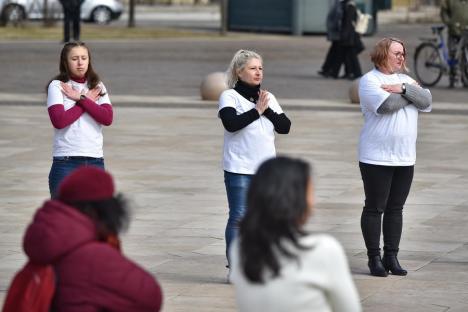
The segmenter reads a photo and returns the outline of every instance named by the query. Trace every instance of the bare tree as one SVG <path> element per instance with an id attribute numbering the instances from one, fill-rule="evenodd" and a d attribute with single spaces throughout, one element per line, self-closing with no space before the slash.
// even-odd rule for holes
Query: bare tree
<path id="1" fill-rule="evenodd" d="M 48 0 L 44 0 L 43 7 L 43 26 L 45 27 L 50 26 L 49 12 L 48 7 Z"/>
<path id="2" fill-rule="evenodd" d="M 128 23 L 128 27 L 131 28 L 135 27 L 135 11 L 134 13 L 135 5 L 135 0 L 130 0 L 129 3 L 129 12 Z"/>

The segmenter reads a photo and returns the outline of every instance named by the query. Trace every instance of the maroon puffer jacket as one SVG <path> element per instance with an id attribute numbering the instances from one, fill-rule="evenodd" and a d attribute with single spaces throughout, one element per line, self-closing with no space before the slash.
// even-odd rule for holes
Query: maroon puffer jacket
<path id="1" fill-rule="evenodd" d="M 91 219 L 75 209 L 55 200 L 51 200 L 44 203 L 43 207 L 37 211 L 32 222 L 29 226 L 24 237 L 23 247 L 31 262 L 42 264 L 53 264 L 57 275 L 57 288 L 54 300 L 54 311 L 62 312 L 129 311 L 159 311 L 162 304 L 162 290 L 152 275 L 122 255 L 119 251 L 107 244 L 96 240 L 95 227 Z"/>

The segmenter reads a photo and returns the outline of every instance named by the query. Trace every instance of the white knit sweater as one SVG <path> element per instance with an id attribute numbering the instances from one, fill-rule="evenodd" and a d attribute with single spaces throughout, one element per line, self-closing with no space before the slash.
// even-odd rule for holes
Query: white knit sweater
<path id="1" fill-rule="evenodd" d="M 254 284 L 247 280 L 240 265 L 239 252 L 239 240 L 234 240 L 230 252 L 230 256 L 232 268 L 230 278 L 235 287 L 238 310 L 244 312 L 303 312 L 326 312 L 333 311 L 360 312 L 361 308 L 358 294 L 351 276 L 344 250 L 336 239 L 328 235 L 309 235 L 300 239 L 300 243 L 304 246 L 311 246 L 306 250 L 300 250 L 294 249 L 300 260 L 300 265 L 297 261 L 280 257 L 281 268 L 279 277 L 273 278 L 266 278 L 265 284 Z"/>

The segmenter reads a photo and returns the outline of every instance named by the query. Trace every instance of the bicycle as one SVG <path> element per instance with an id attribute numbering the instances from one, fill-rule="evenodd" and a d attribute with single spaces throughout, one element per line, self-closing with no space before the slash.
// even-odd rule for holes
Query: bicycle
<path id="1" fill-rule="evenodd" d="M 448 74 L 450 87 L 453 87 L 457 81 L 457 75 L 459 70 L 461 81 L 465 87 L 468 87 L 468 30 L 464 31 L 460 39 L 454 48 L 453 58 L 450 57 L 449 49 L 444 39 L 442 32 L 446 27 L 441 25 L 431 27 L 432 33 L 436 36 L 429 38 L 420 38 L 423 42 L 416 47 L 414 58 L 415 73 L 420 82 L 425 86 L 433 86 L 439 82 L 443 74 Z"/>

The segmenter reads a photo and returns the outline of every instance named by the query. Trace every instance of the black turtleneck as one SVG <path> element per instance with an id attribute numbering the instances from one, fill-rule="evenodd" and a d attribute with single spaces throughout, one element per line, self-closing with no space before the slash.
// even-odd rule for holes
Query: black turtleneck
<path id="1" fill-rule="evenodd" d="M 254 108 L 237 116 L 237 114 L 235 107 L 226 107 L 220 110 L 219 115 L 226 130 L 230 132 L 234 132 L 242 129 L 260 117 L 258 111 Z M 284 113 L 278 114 L 268 107 L 264 112 L 263 115 L 271 121 L 274 126 L 276 132 L 283 134 L 289 133 L 291 123 Z M 252 87 L 239 80 L 234 88 L 239 94 L 248 100 L 256 104 L 259 97 L 260 85 Z"/>
<path id="2" fill-rule="evenodd" d="M 260 85 L 255 86 L 251 86 L 247 84 L 240 80 L 238 80 L 234 88 L 235 92 L 236 91 L 245 98 L 251 102 L 255 103 L 256 104 L 259 98 L 260 89 Z"/>

